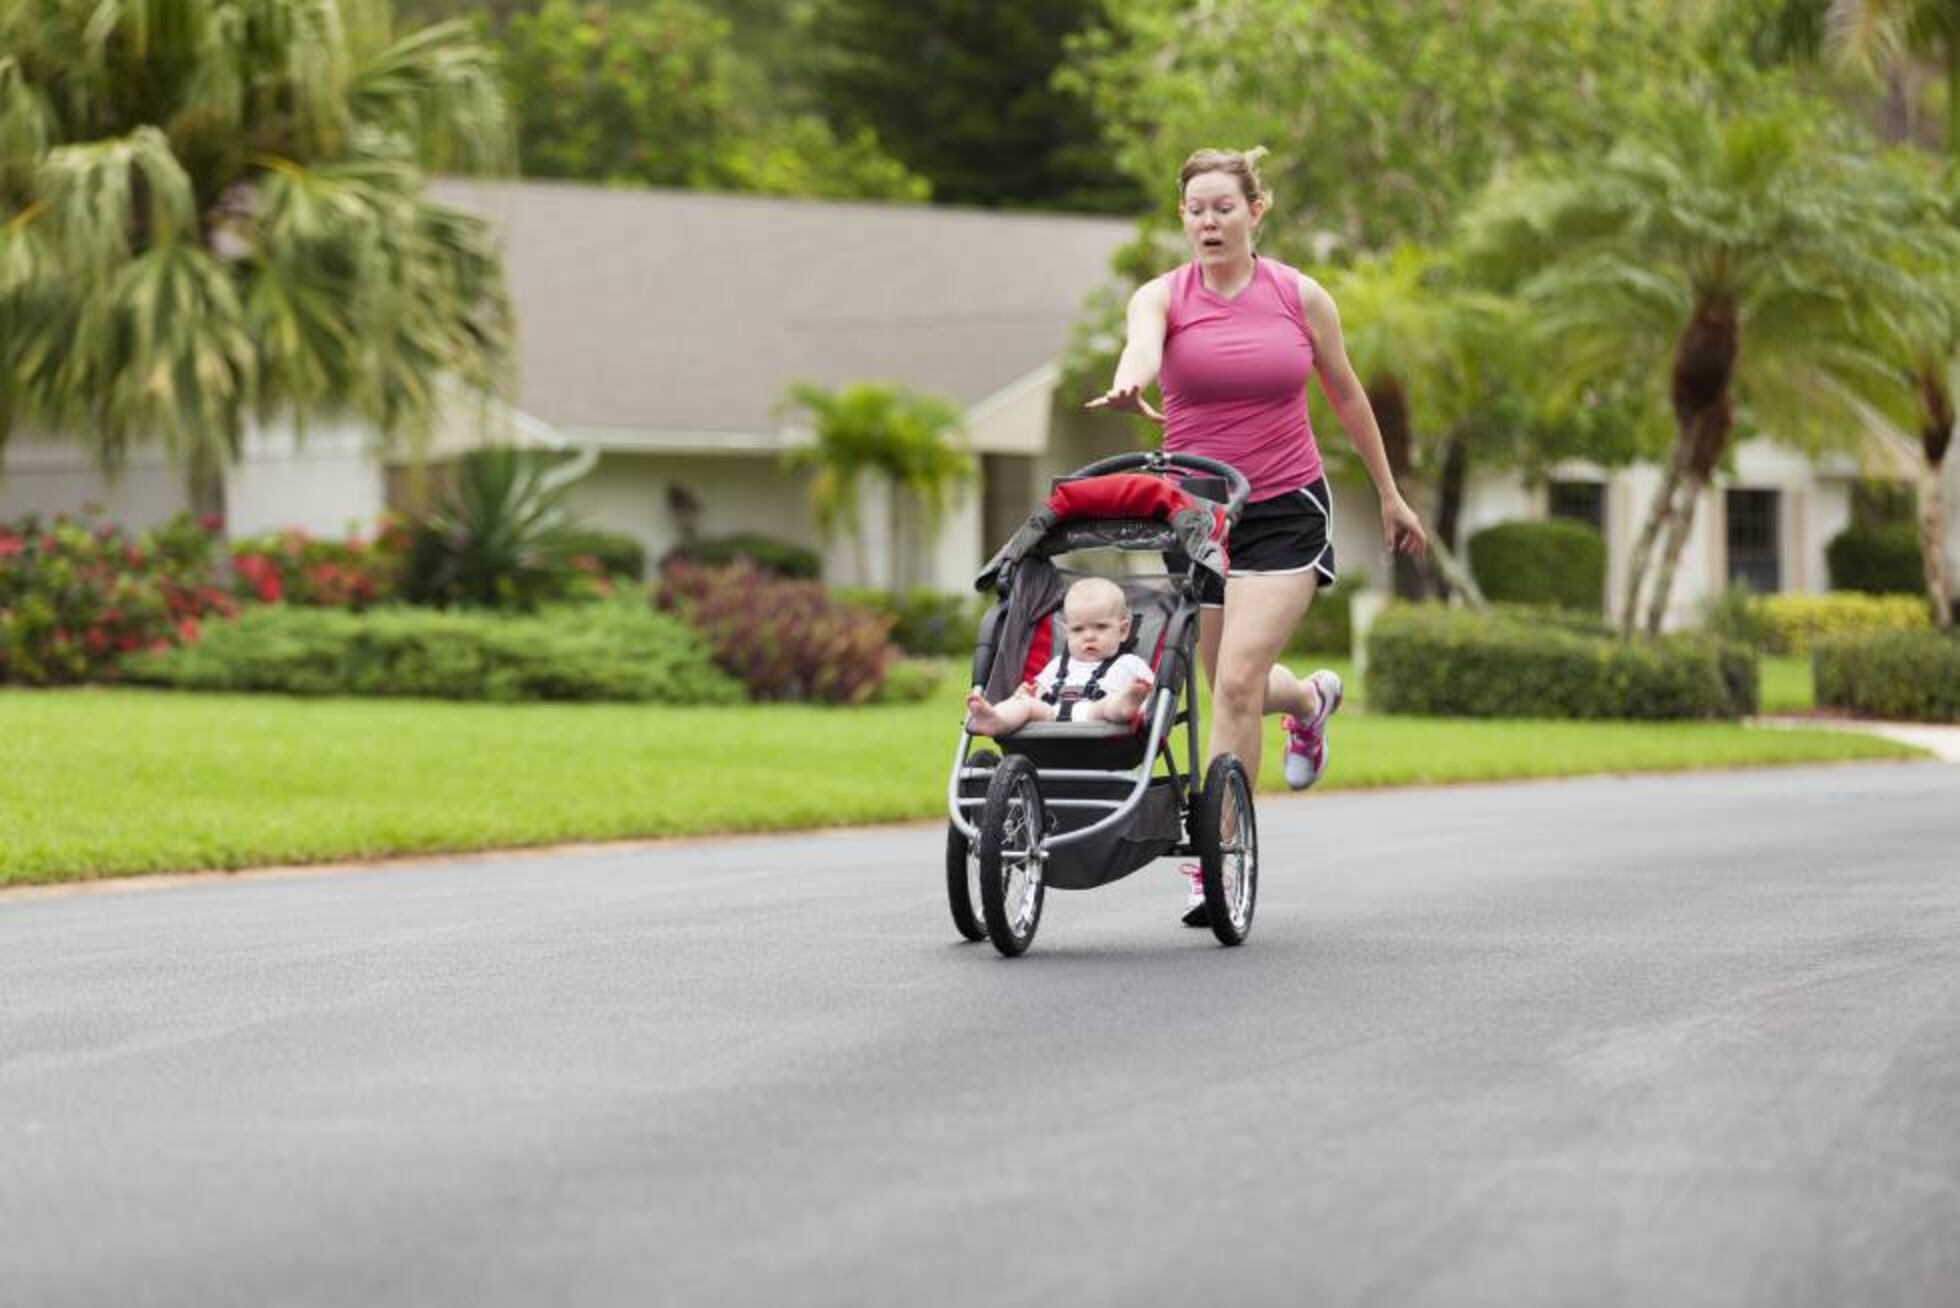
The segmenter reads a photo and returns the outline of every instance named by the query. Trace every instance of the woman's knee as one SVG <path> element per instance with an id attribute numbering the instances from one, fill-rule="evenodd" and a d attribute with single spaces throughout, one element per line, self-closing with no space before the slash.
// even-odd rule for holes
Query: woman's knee
<path id="1" fill-rule="evenodd" d="M 1220 667 L 1213 691 L 1215 711 L 1236 716 L 1258 716 L 1263 710 L 1270 666 L 1253 662 L 1231 661 Z"/>

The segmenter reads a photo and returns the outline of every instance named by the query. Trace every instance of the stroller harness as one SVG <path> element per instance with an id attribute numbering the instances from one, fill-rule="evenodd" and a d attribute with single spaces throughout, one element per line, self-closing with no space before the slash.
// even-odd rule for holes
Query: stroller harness
<path id="1" fill-rule="evenodd" d="M 1070 656 L 1065 647 L 1059 656 L 1055 682 L 1040 698 L 1057 708 L 1057 722 L 1072 722 L 1072 713 L 1077 703 L 1099 701 L 1107 696 L 1100 682 L 1121 655 L 1121 651 L 1100 661 L 1083 684 L 1077 687 L 1067 685 Z"/>

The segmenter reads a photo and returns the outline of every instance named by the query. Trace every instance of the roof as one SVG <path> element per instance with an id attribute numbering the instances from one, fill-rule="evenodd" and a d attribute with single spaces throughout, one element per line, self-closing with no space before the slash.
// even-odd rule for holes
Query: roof
<path id="1" fill-rule="evenodd" d="M 775 409 L 790 382 L 896 381 L 951 397 L 969 409 L 1058 358 L 1091 290 L 1112 280 L 1111 257 L 1135 232 L 1127 220 L 565 184 L 442 180 L 432 187 L 437 198 L 482 215 L 501 233 L 518 332 L 517 407 L 565 431 L 772 434 L 785 424 Z"/>

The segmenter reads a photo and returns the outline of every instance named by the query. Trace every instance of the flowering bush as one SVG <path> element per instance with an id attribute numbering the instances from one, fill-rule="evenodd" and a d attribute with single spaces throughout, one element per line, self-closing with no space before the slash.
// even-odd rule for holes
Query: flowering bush
<path id="1" fill-rule="evenodd" d="M 267 603 L 282 602 L 298 606 L 363 609 L 392 597 L 398 586 L 411 532 L 399 519 L 389 518 L 372 542 L 354 535 L 345 541 L 320 540 L 296 528 L 231 544 L 233 590 L 240 598 Z"/>
<path id="2" fill-rule="evenodd" d="M 58 517 L 46 524 L 34 516 L 0 525 L 0 682 L 45 685 L 116 679 L 122 653 L 196 641 L 202 618 L 234 613 L 237 605 L 215 582 L 213 567 L 218 524 L 181 517 L 163 527 L 131 537 L 115 526 Z"/>
<path id="3" fill-rule="evenodd" d="M 888 640 L 893 618 L 835 600 L 818 582 L 774 577 L 745 562 L 731 567 L 707 568 L 678 560 L 665 564 L 653 594 L 657 607 L 677 612 L 706 637 L 717 664 L 743 682 L 754 700 L 799 700 L 856 704 L 872 699 L 878 692 L 895 652 Z"/>

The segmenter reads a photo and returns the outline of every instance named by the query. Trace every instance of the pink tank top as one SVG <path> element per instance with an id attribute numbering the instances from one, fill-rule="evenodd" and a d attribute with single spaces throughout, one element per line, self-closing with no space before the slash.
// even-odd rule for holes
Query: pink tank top
<path id="1" fill-rule="evenodd" d="M 1170 274 L 1169 305 L 1160 379 L 1166 421 L 1163 449 L 1223 460 L 1248 477 L 1254 502 L 1291 492 L 1322 476 L 1322 460 L 1307 418 L 1305 389 L 1316 355 L 1299 293 L 1299 273 L 1268 258 L 1255 258 L 1253 278 L 1229 301 L 1205 287 L 1197 263 L 1188 263 Z"/>

